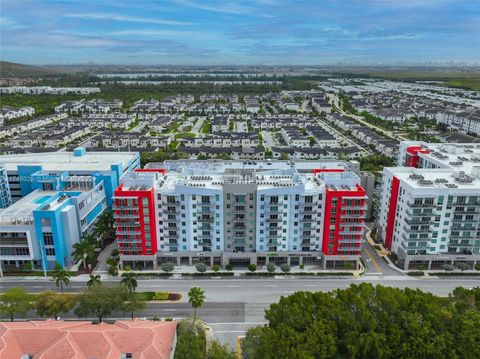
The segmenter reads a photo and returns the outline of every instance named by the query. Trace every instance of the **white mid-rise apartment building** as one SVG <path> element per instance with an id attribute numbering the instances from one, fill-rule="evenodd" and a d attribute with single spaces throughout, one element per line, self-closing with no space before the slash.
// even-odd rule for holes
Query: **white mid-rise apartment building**
<path id="1" fill-rule="evenodd" d="M 384 168 L 381 204 L 378 221 L 380 236 L 388 249 L 398 257 L 399 264 L 407 269 L 411 263 L 426 263 L 430 269 L 432 265 L 464 262 L 473 265 L 480 261 L 480 144 L 430 144 L 414 141 L 403 141 L 400 146 L 398 167 Z"/>
<path id="2" fill-rule="evenodd" d="M 158 262 L 174 261 L 178 264 L 200 260 L 224 265 L 232 262 L 265 263 L 272 261 L 285 261 L 292 264 L 310 260 L 321 260 L 324 265 L 329 261 L 359 261 L 360 247 L 363 237 L 363 222 L 367 208 L 367 196 L 360 184 L 362 179 L 350 169 L 351 163 L 303 161 L 294 162 L 278 161 L 245 162 L 239 161 L 195 161 L 185 160 L 150 164 L 145 168 L 124 176 L 120 181 L 121 185 L 115 193 L 114 214 L 119 219 L 117 234 L 121 243 L 120 250 L 122 262 L 133 262 L 142 261 L 152 263 L 155 269 Z M 123 235 L 126 230 L 133 231 L 128 239 Z M 144 225 L 147 216 L 148 227 Z"/>

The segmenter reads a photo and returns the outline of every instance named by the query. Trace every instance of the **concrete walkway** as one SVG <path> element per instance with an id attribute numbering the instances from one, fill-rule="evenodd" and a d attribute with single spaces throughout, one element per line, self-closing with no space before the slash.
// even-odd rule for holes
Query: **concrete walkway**
<path id="1" fill-rule="evenodd" d="M 105 247 L 103 251 L 99 254 L 98 258 L 98 262 L 93 272 L 94 273 L 96 274 L 105 273 L 108 271 L 108 266 L 106 262 L 107 259 L 110 258 L 112 250 L 115 249 L 115 242 L 113 242 Z"/>

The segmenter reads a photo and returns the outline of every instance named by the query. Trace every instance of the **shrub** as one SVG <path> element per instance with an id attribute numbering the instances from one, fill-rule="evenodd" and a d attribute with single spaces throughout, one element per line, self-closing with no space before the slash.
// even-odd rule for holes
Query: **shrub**
<path id="1" fill-rule="evenodd" d="M 477 263 L 475 266 L 475 270 L 480 271 L 480 263 Z"/>
<path id="2" fill-rule="evenodd" d="M 160 318 L 158 316 L 154 316 L 152 319 L 152 321 L 160 321 Z"/>
<path id="3" fill-rule="evenodd" d="M 291 268 L 289 264 L 285 263 L 283 263 L 280 267 L 281 271 L 285 273 L 286 273 L 290 272 Z"/>
<path id="4" fill-rule="evenodd" d="M 127 265 L 124 266 L 124 271 L 127 272 L 131 271 L 131 266 Z"/>
<path id="5" fill-rule="evenodd" d="M 248 267 L 247 267 L 250 272 L 255 272 L 257 268 L 258 267 L 254 264 L 249 264 Z"/>
<path id="6" fill-rule="evenodd" d="M 270 274 L 271 273 L 275 272 L 276 268 L 276 266 L 272 263 L 268 263 L 267 266 L 267 270 Z"/>
<path id="7" fill-rule="evenodd" d="M 455 266 L 463 272 L 464 270 L 468 270 L 472 268 L 471 265 L 463 262 L 460 262 L 455 265 Z"/>
<path id="8" fill-rule="evenodd" d="M 167 292 L 156 292 L 153 298 L 153 300 L 168 300 L 169 298 L 169 293 Z"/>
<path id="9" fill-rule="evenodd" d="M 27 262 L 23 265 L 23 269 L 27 271 L 31 271 L 33 270 L 33 266 L 32 262 L 29 261 Z"/>
<path id="10" fill-rule="evenodd" d="M 167 317 L 163 319 L 165 320 L 164 321 L 170 322 L 174 320 L 173 319 L 172 317 Z"/>
<path id="11" fill-rule="evenodd" d="M 299 265 L 299 269 L 303 271 L 305 267 L 305 266 L 303 263 Z"/>
<path id="12" fill-rule="evenodd" d="M 117 250 L 116 248 L 112 250 L 111 253 L 111 257 L 118 257 L 120 253 L 118 249 Z"/>
<path id="13" fill-rule="evenodd" d="M 175 266 L 172 262 L 166 262 L 161 264 L 161 270 L 168 273 L 168 272 L 172 272 L 174 270 Z"/>
<path id="14" fill-rule="evenodd" d="M 212 269 L 214 272 L 218 272 L 220 270 L 220 266 L 218 265 L 214 265 L 213 264 Z"/>
<path id="15" fill-rule="evenodd" d="M 196 265 L 196 269 L 199 273 L 203 273 L 206 272 L 207 268 L 205 264 L 203 263 L 199 263 Z"/>
<path id="16" fill-rule="evenodd" d="M 416 269 L 419 271 L 423 271 L 427 269 L 428 268 L 426 264 L 416 264 Z"/>
<path id="17" fill-rule="evenodd" d="M 454 270 L 454 266 L 450 264 L 443 264 L 442 267 L 445 271 L 452 271 Z"/>
<path id="18" fill-rule="evenodd" d="M 227 264 L 225 268 L 229 271 L 232 271 L 233 269 L 233 265 L 229 263 L 230 264 Z"/>
<path id="19" fill-rule="evenodd" d="M 351 262 L 347 261 L 344 264 L 344 268 L 345 270 L 349 270 L 353 269 L 353 266 Z"/>

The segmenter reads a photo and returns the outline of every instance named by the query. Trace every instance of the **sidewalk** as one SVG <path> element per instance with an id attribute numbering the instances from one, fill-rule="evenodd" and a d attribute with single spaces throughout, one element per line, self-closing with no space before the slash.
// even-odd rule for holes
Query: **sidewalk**
<path id="1" fill-rule="evenodd" d="M 112 250 L 115 248 L 115 242 L 112 242 L 112 243 L 106 246 L 103 251 L 99 254 L 98 258 L 98 262 L 92 273 L 95 274 L 107 273 L 108 269 L 108 264 L 107 266 L 106 261 L 109 257 L 110 258 Z"/>

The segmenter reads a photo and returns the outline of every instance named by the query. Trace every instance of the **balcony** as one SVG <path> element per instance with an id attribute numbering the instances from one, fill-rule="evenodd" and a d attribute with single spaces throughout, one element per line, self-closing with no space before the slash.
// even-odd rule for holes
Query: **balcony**
<path id="1" fill-rule="evenodd" d="M 197 217 L 197 222 L 204 223 L 212 223 L 214 222 L 214 218 L 212 217 Z"/>
<path id="2" fill-rule="evenodd" d="M 429 225 L 434 223 L 434 221 L 423 221 L 416 219 L 406 219 L 405 222 L 410 225 Z"/>
<path id="3" fill-rule="evenodd" d="M 344 210 L 367 210 L 368 208 L 369 207 L 365 204 L 366 205 L 341 205 L 341 209 Z"/>
<path id="4" fill-rule="evenodd" d="M 114 205 L 116 204 L 112 205 L 112 209 L 115 210 L 139 210 L 139 206 L 137 205 Z"/>
<path id="5" fill-rule="evenodd" d="M 141 235 L 141 231 L 139 230 L 118 230 L 117 228 L 116 233 L 119 235 Z"/>
<path id="6" fill-rule="evenodd" d="M 363 233 L 363 229 L 360 229 L 356 231 L 350 231 L 352 230 L 347 231 L 345 230 L 339 231 L 339 235 L 362 235 Z"/>
<path id="7" fill-rule="evenodd" d="M 124 244 L 133 243 L 137 244 L 142 243 L 142 240 L 140 239 L 118 239 L 117 237 L 117 243 L 120 244 Z"/>
<path id="8" fill-rule="evenodd" d="M 407 206 L 411 207 L 412 208 L 431 208 L 436 207 L 436 204 L 432 203 L 417 203 L 407 202 Z"/>
<path id="9" fill-rule="evenodd" d="M 432 212 L 415 213 L 410 211 L 406 211 L 406 215 L 409 217 L 416 218 L 422 217 L 426 217 L 430 218 L 435 216 L 436 215 Z"/>
<path id="10" fill-rule="evenodd" d="M 340 214 L 341 218 L 364 218 L 365 216 L 365 214 L 352 214 L 346 213 L 342 213 Z"/>
<path id="11" fill-rule="evenodd" d="M 275 223 L 282 222 L 282 218 L 267 218 L 266 221 L 267 222 Z"/>
<path id="12" fill-rule="evenodd" d="M 113 215 L 114 219 L 137 219 L 141 216 L 140 215 L 139 213 L 135 214 L 122 214 L 114 213 Z"/>
<path id="13" fill-rule="evenodd" d="M 429 233 L 433 232 L 433 230 L 429 228 L 423 229 L 411 229 L 410 227 L 406 226 L 403 227 L 403 228 L 405 232 L 412 233 Z"/>

